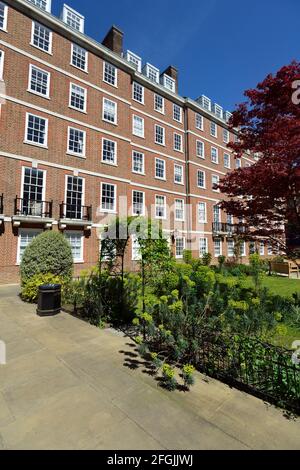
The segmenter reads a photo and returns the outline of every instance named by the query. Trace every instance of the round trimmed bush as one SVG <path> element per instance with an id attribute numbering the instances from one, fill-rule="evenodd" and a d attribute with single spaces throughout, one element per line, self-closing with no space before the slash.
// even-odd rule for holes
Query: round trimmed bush
<path id="1" fill-rule="evenodd" d="M 20 268 L 22 285 L 38 274 L 50 274 L 64 278 L 69 280 L 72 276 L 73 266 L 73 259 L 70 244 L 61 232 L 46 231 L 36 237 L 26 248 L 23 255 Z"/>

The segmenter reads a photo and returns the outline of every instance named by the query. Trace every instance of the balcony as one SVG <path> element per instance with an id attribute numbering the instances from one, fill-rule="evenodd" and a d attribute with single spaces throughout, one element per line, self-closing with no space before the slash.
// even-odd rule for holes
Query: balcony
<path id="1" fill-rule="evenodd" d="M 232 224 L 219 222 L 215 222 L 212 224 L 212 228 L 213 236 L 225 236 L 230 237 L 236 235 L 240 235 L 246 233 L 246 225 L 244 224 Z"/>
<path id="2" fill-rule="evenodd" d="M 14 203 L 14 209 L 13 224 L 16 228 L 22 224 L 20 223 L 40 224 L 44 224 L 47 228 L 51 228 L 53 222 L 52 213 L 53 201 L 43 201 L 31 200 L 20 198 L 16 196 Z"/>
<path id="3" fill-rule="evenodd" d="M 61 229 L 65 229 L 68 226 L 78 226 L 82 227 L 87 230 L 90 230 L 92 226 L 92 206 L 83 206 L 74 204 L 62 203 L 60 206 L 60 216 L 59 225 Z"/>
<path id="4" fill-rule="evenodd" d="M 3 224 L 4 220 L 4 197 L 3 193 L 1 194 L 0 195 L 0 227 Z"/>

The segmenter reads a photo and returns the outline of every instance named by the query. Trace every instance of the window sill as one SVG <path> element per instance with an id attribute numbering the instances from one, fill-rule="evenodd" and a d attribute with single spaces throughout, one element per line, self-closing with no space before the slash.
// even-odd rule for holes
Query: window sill
<path id="1" fill-rule="evenodd" d="M 161 115 L 165 115 L 165 111 L 160 111 L 154 108 L 154 111 L 160 114 Z"/>
<path id="2" fill-rule="evenodd" d="M 69 106 L 68 105 L 69 109 L 74 110 L 83 114 L 87 114 L 86 115 L 88 114 L 86 110 L 82 110 L 77 108 L 70 105 Z"/>
<path id="3" fill-rule="evenodd" d="M 117 211 L 115 210 L 111 210 L 103 209 L 101 208 L 99 212 L 102 213 L 113 214 L 117 214 Z"/>
<path id="4" fill-rule="evenodd" d="M 113 122 L 105 119 L 103 118 L 102 117 L 103 122 L 110 124 L 114 126 L 118 126 L 118 123 L 117 122 Z"/>
<path id="5" fill-rule="evenodd" d="M 133 101 L 143 106 L 145 106 L 145 102 L 143 102 L 139 101 L 134 98 L 132 98 Z"/>
<path id="6" fill-rule="evenodd" d="M 105 164 L 106 165 L 117 167 L 118 167 L 118 164 L 117 163 L 113 163 L 102 160 L 101 159 L 101 163 Z"/>
<path id="7" fill-rule="evenodd" d="M 33 146 L 44 149 L 48 150 L 48 146 L 46 145 L 40 144 L 33 142 L 25 140 L 23 142 L 24 144 Z"/>
<path id="8" fill-rule="evenodd" d="M 132 173 L 135 174 L 143 176 L 147 176 L 146 175 L 143 171 L 143 173 L 135 171 L 132 170 Z"/>
<path id="9" fill-rule="evenodd" d="M 115 84 L 110 83 L 106 81 L 104 79 L 102 80 L 103 82 L 104 83 L 116 89 L 118 89 L 118 84 L 117 83 Z"/>
<path id="10" fill-rule="evenodd" d="M 5 27 L 5 30 L 4 28 L 0 28 L 0 32 L 3 32 L 8 33 L 8 31 Z"/>
<path id="11" fill-rule="evenodd" d="M 70 65 L 76 69 L 77 70 L 83 71 L 82 72 L 87 74 L 87 75 L 89 74 L 88 70 L 85 70 L 75 65 L 71 62 Z"/>
<path id="12" fill-rule="evenodd" d="M 165 147 L 166 145 L 167 144 L 163 143 L 156 142 L 154 143 L 160 146 Z"/>
<path id="13" fill-rule="evenodd" d="M 132 133 L 132 135 L 141 139 L 145 139 L 145 136 L 142 136 Z"/>
<path id="14" fill-rule="evenodd" d="M 30 43 L 31 46 L 38 50 L 51 56 L 53 56 L 53 55 L 52 51 L 47 51 L 39 47 L 32 43 Z"/>
<path id="15" fill-rule="evenodd" d="M 157 180 L 166 182 L 167 181 L 166 178 L 162 178 L 155 176 L 156 181 Z"/>
<path id="16" fill-rule="evenodd" d="M 80 158 L 85 160 L 86 158 L 86 156 L 84 155 L 77 154 L 69 151 L 65 153 L 67 154 L 66 155 L 74 157 Z"/>
<path id="17" fill-rule="evenodd" d="M 174 148 L 173 150 L 177 152 L 178 153 L 184 154 L 183 153 L 185 152 L 183 150 L 179 150 Z"/>
<path id="18" fill-rule="evenodd" d="M 38 96 L 45 99 L 51 100 L 50 96 L 48 95 L 44 95 L 37 92 L 30 90 L 32 89 L 27 89 L 27 92 L 31 93 L 33 95 Z"/>
<path id="19" fill-rule="evenodd" d="M 175 182 L 173 183 L 179 185 L 184 186 L 184 183 L 182 182 L 173 181 Z"/>

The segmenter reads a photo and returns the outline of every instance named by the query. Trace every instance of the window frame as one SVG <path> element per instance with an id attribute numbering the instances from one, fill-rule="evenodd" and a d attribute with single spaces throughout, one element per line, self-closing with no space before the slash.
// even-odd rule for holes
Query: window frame
<path id="1" fill-rule="evenodd" d="M 210 124 L 210 136 L 215 137 L 213 138 L 217 138 L 218 136 L 218 128 L 217 124 L 213 121 L 211 121 Z M 215 133 L 212 132 L 212 131 L 214 125 Z"/>
<path id="2" fill-rule="evenodd" d="M 167 216 L 167 211 L 166 196 L 164 195 L 159 194 L 155 194 L 155 219 L 166 220 Z M 164 215 L 162 216 L 158 216 L 157 213 L 157 208 L 158 206 L 157 201 L 157 197 L 163 198 L 164 202 Z M 160 204 L 159 206 L 161 206 Z"/>
<path id="3" fill-rule="evenodd" d="M 204 117 L 199 113 L 195 113 L 195 128 L 202 131 L 204 130 Z M 200 117 L 201 119 L 201 127 L 198 127 L 197 124 L 197 118 Z"/>
<path id="4" fill-rule="evenodd" d="M 165 146 L 165 140 L 166 136 L 165 127 L 162 126 L 158 124 L 155 124 L 155 144 L 162 146 Z M 163 141 L 162 143 L 157 141 L 157 128 L 159 128 L 163 129 Z"/>
<path id="5" fill-rule="evenodd" d="M 3 75 L 4 77 L 4 67 L 5 53 L 3 49 L 0 49 L 1 56 L 0 67 L 0 81 L 3 81 L 4 80 Z"/>
<path id="6" fill-rule="evenodd" d="M 72 126 L 68 126 L 68 133 L 67 150 L 67 154 L 69 155 L 78 157 L 82 158 L 86 158 L 86 131 L 83 130 Z M 82 153 L 77 153 L 69 149 L 70 137 L 70 132 L 71 130 L 75 130 L 83 133 L 83 149 Z"/>
<path id="7" fill-rule="evenodd" d="M 132 173 L 136 174 L 145 175 L 145 154 L 141 152 L 134 150 L 132 152 Z M 140 154 L 138 155 L 142 156 L 142 167 L 143 171 L 141 172 L 134 170 L 134 154 Z"/>
<path id="8" fill-rule="evenodd" d="M 27 91 L 43 98 L 50 99 L 50 90 L 51 76 L 51 72 L 50 72 L 30 63 L 29 67 L 28 88 Z M 31 89 L 32 73 L 33 68 L 47 75 L 48 78 L 47 83 L 47 93 L 43 94 Z M 1 66 L 0 68 L 0 80 L 1 78 Z"/>
<path id="9" fill-rule="evenodd" d="M 197 173 L 197 187 L 201 189 L 206 189 L 206 174 L 205 170 L 199 170 L 198 168 Z M 199 173 L 202 173 L 203 175 L 203 186 L 200 186 L 199 183 Z"/>
<path id="10" fill-rule="evenodd" d="M 184 170 L 183 165 L 176 163 L 174 163 L 174 184 L 177 184 L 184 185 Z M 181 181 L 176 181 L 176 167 L 181 168 Z"/>
<path id="11" fill-rule="evenodd" d="M 206 237 L 199 237 L 199 258 L 203 258 L 204 255 L 208 253 L 208 238 Z M 205 240 L 205 251 L 206 252 L 202 253 L 201 248 L 201 241 L 202 241 Z"/>
<path id="12" fill-rule="evenodd" d="M 46 6 L 47 7 L 43 8 L 36 3 L 32 0 L 29 0 L 31 3 L 39 8 L 43 11 L 45 11 L 49 13 L 51 13 L 51 0 L 45 0 Z"/>
<path id="13" fill-rule="evenodd" d="M 102 137 L 102 139 L 101 144 L 102 142 L 101 151 L 101 163 L 102 163 L 113 166 L 117 166 L 117 148 L 118 144 L 117 141 L 115 141 L 106 137 Z M 104 151 L 104 141 L 106 141 L 114 144 L 114 160 L 113 162 L 107 161 L 103 159 Z"/>
<path id="14" fill-rule="evenodd" d="M 66 235 L 69 234 L 75 234 L 79 236 L 80 238 L 81 244 L 80 242 L 81 257 L 79 258 L 74 258 L 72 252 L 73 263 L 76 264 L 83 263 L 84 261 L 84 234 L 82 231 L 76 230 L 66 230 L 64 233 L 65 236 L 68 241 L 69 241 Z M 72 245 L 69 242 L 70 246 Z"/>
<path id="15" fill-rule="evenodd" d="M 184 199 L 180 198 L 175 198 L 174 203 L 174 217 L 175 221 L 179 221 L 181 222 L 185 220 L 185 208 Z M 178 209 L 181 210 L 182 210 L 182 218 L 178 218 L 176 215 L 176 211 L 179 210 L 176 208 L 176 204 L 178 201 L 182 202 L 182 209 Z"/>
<path id="16" fill-rule="evenodd" d="M 229 153 L 224 153 L 223 157 L 224 167 L 224 168 L 229 169 L 231 169 L 231 157 Z M 229 164 L 228 166 L 226 165 L 225 164 L 225 156 L 228 156 L 228 160 Z"/>
<path id="17" fill-rule="evenodd" d="M 212 191 L 215 192 L 220 193 L 220 189 L 214 189 L 213 187 L 215 184 L 219 184 L 220 182 L 220 176 L 215 174 L 211 174 L 212 188 Z M 213 183 L 213 179 L 214 177 L 218 178 L 218 183 Z"/>
<path id="18" fill-rule="evenodd" d="M 182 153 L 183 153 L 183 139 L 181 134 L 174 132 L 173 137 L 173 143 L 174 151 L 176 151 Z M 179 137 L 180 139 L 180 148 L 176 148 L 176 137 Z"/>
<path id="19" fill-rule="evenodd" d="M 43 117 L 29 112 L 26 112 L 25 125 L 25 134 L 24 143 L 46 149 L 48 148 L 48 128 L 49 122 L 48 118 Z M 28 140 L 28 132 L 29 116 L 33 116 L 33 117 L 45 120 L 45 140 L 44 144 L 42 144 Z"/>
<path id="20" fill-rule="evenodd" d="M 50 55 L 53 55 L 52 51 L 53 45 L 53 32 L 47 27 L 37 21 L 32 20 L 32 24 L 31 39 L 30 45 L 35 48 L 41 51 Z M 47 30 L 49 31 L 49 48 L 50 49 L 46 50 L 34 44 L 34 39 L 35 25 L 37 25 L 41 26 Z"/>
<path id="21" fill-rule="evenodd" d="M 207 203 L 205 201 L 201 201 L 201 200 L 197 202 L 197 219 L 198 223 L 203 224 L 207 224 L 207 207 Z M 204 210 L 204 216 L 205 214 L 204 220 L 200 220 L 200 213 L 199 208 L 200 204 L 203 204 Z"/>
<path id="22" fill-rule="evenodd" d="M 214 147 L 211 147 L 211 161 L 212 163 L 217 165 L 218 163 L 219 165 L 219 155 L 218 148 Z M 213 151 L 215 151 L 216 159 L 216 161 L 213 160 Z"/>
<path id="23" fill-rule="evenodd" d="M 88 73 L 88 51 L 77 44 L 76 43 L 72 43 L 71 46 L 71 60 L 70 65 L 77 69 L 82 71 L 83 72 Z M 83 51 L 85 52 L 85 67 L 84 69 L 73 63 L 74 48 L 75 46 L 79 48 Z"/>
<path id="24" fill-rule="evenodd" d="M 137 137 L 145 139 L 145 119 L 139 115 L 133 114 L 132 117 L 132 134 Z M 134 123 L 136 118 L 140 120 L 141 120 L 142 124 L 142 134 L 140 134 L 136 133 Z"/>
<path id="25" fill-rule="evenodd" d="M 220 256 L 222 256 L 223 251 L 222 240 L 220 237 L 215 237 L 213 241 L 214 249 L 214 257 L 217 258 Z M 216 244 L 217 240 L 219 242 L 220 252 L 218 253 L 216 253 Z"/>
<path id="26" fill-rule="evenodd" d="M 136 262 L 141 260 L 142 258 L 140 250 L 140 245 L 139 248 L 139 253 L 136 257 L 135 254 L 136 252 L 135 243 L 139 242 L 138 241 L 138 237 L 134 234 L 132 234 L 131 237 L 131 259 Z"/>
<path id="27" fill-rule="evenodd" d="M 20 265 L 22 260 L 20 256 L 21 254 L 21 232 L 37 233 L 36 237 L 37 236 L 42 233 L 43 233 L 44 230 L 42 229 L 32 228 L 20 227 L 18 230 L 18 235 L 17 250 L 16 265 L 18 266 Z M 28 246 L 27 244 L 26 248 Z"/>
<path id="28" fill-rule="evenodd" d="M 8 5 L 4 2 L 1 1 L 0 4 L 1 2 L 4 6 L 4 16 L 3 27 L 0 27 L 0 31 L 7 32 L 9 31 L 7 31 L 8 15 Z"/>
<path id="29" fill-rule="evenodd" d="M 165 114 L 165 98 L 160 95 L 156 93 L 154 93 L 154 111 L 155 111 L 163 115 Z M 161 98 L 162 102 L 162 110 L 157 109 L 156 106 L 156 98 Z"/>
<path id="30" fill-rule="evenodd" d="M 228 130 L 224 128 L 223 129 L 223 143 L 228 144 L 230 141 L 230 134 Z M 226 139 L 225 137 L 226 134 Z"/>
<path id="31" fill-rule="evenodd" d="M 85 18 L 83 15 L 78 12 L 68 5 L 64 4 L 63 6 L 62 17 L 62 21 L 73 31 L 80 32 L 78 33 L 84 34 Z M 68 17 L 68 13 L 77 17 L 79 21 L 79 28 L 75 28 L 69 24 L 68 23 L 67 21 Z"/>
<path id="32" fill-rule="evenodd" d="M 103 63 L 103 76 L 102 78 L 103 82 L 107 84 L 116 88 L 118 88 L 118 68 L 114 65 L 109 62 L 104 60 Z M 105 80 L 106 67 L 107 65 L 113 68 L 115 73 L 114 78 L 114 83 L 112 83 L 107 80 Z"/>
<path id="33" fill-rule="evenodd" d="M 144 105 L 145 103 L 145 90 L 144 86 L 139 83 L 135 81 L 133 81 L 132 86 L 132 100 L 133 100 L 138 103 Z M 142 92 L 141 95 L 142 99 L 141 101 L 135 98 L 135 86 L 140 87 Z"/>
<path id="34" fill-rule="evenodd" d="M 69 108 L 82 113 L 87 114 L 87 88 L 85 88 L 78 84 L 73 82 L 70 82 L 69 95 Z M 82 109 L 78 108 L 71 103 L 72 99 L 72 90 L 73 86 L 80 88 L 84 93 L 84 108 Z"/>
<path id="35" fill-rule="evenodd" d="M 103 97 L 102 106 L 102 120 L 105 122 L 116 126 L 118 123 L 118 103 L 109 99 L 110 98 Z M 115 112 L 114 119 L 115 117 L 114 121 L 111 121 L 107 119 L 104 117 L 105 107 L 105 102 L 109 102 L 114 104 Z"/>
<path id="36" fill-rule="evenodd" d="M 145 192 L 138 189 L 133 189 L 132 192 L 132 215 L 135 216 L 144 216 L 145 214 Z M 139 214 L 135 213 L 134 208 L 134 193 L 139 193 L 143 195 L 143 202 L 142 209 L 142 213 Z"/>
<path id="37" fill-rule="evenodd" d="M 196 155 L 198 158 L 205 159 L 205 143 L 201 140 L 197 139 L 196 142 Z M 198 152 L 198 144 L 201 144 L 203 152 L 202 151 L 202 155 L 201 156 Z"/>
<path id="38" fill-rule="evenodd" d="M 186 245 L 186 240 L 184 236 L 178 236 L 180 237 L 176 237 L 175 242 L 175 258 L 178 259 L 183 259 L 183 253 L 185 249 Z M 177 240 L 180 240 L 178 239 L 183 240 L 182 249 L 182 253 L 181 255 L 177 255 Z"/>
<path id="39" fill-rule="evenodd" d="M 175 103 L 173 103 L 173 120 L 179 123 L 182 123 L 182 118 L 183 112 L 182 107 Z M 177 107 L 179 110 L 179 119 L 176 119 L 175 116 L 175 111 Z"/>
<path id="40" fill-rule="evenodd" d="M 166 181 L 166 161 L 163 159 L 159 157 L 155 157 L 155 179 L 160 179 L 158 180 Z M 163 162 L 163 169 L 164 175 L 163 177 L 157 176 L 157 163 L 158 161 Z"/>
<path id="41" fill-rule="evenodd" d="M 227 239 L 227 255 L 230 259 L 231 258 L 235 256 L 235 243 L 234 239 Z M 231 248 L 228 247 L 232 247 L 232 251 Z"/>
<path id="42" fill-rule="evenodd" d="M 117 211 L 117 185 L 113 183 L 103 182 L 101 182 L 100 189 L 100 212 L 105 213 L 116 213 Z M 102 204 L 103 188 L 104 185 L 109 185 L 114 187 L 114 205 L 113 209 L 109 209 L 103 208 Z"/>

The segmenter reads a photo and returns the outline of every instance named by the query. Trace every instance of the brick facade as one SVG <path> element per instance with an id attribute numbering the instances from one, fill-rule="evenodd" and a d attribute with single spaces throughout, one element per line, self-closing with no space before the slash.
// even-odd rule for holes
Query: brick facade
<path id="1" fill-rule="evenodd" d="M 75 263 L 75 273 L 97 264 L 99 249 L 98 231 L 113 214 L 104 219 L 105 211 L 101 211 L 101 184 L 116 184 L 116 213 L 119 213 L 120 196 L 127 197 L 130 216 L 133 191 L 143 191 L 146 213 L 155 217 L 155 195 L 166 197 L 167 215 L 162 224 L 171 240 L 172 248 L 175 255 L 174 229 L 178 237 L 185 237 L 185 248 L 191 248 L 195 257 L 199 257 L 199 238 L 207 238 L 208 249 L 214 256 L 213 208 L 223 196 L 212 188 L 212 174 L 221 177 L 230 169 L 224 167 L 224 153 L 231 155 L 231 169 L 235 167 L 235 161 L 224 141 L 223 130 L 227 128 L 226 121 L 212 112 L 205 110 L 198 102 L 180 97 L 175 90 L 171 92 L 165 86 L 152 82 L 138 71 L 120 54 L 122 47 L 122 33 L 114 27 L 104 41 L 106 46 L 96 43 L 25 0 L 7 0 L 7 30 L 0 29 L 0 47 L 3 63 L 3 79 L 1 83 L 0 150 L 0 194 L 4 194 L 0 230 L 0 283 L 18 282 L 18 253 L 21 235 L 30 229 L 37 230 L 52 229 L 81 234 L 83 238 L 81 260 Z M 24 186 L 24 168 L 43 170 L 43 200 L 52 202 L 52 213 L 49 221 L 39 217 L 29 217 L 26 211 L 16 214 L 15 197 L 21 198 Z M 84 179 L 84 194 L 81 204 L 93 207 L 89 222 L 61 220 L 60 204 L 66 203 L 66 175 Z M 48 120 L 48 135 L 46 148 L 25 142 L 27 114 Z M 49 73 L 50 79 L 49 98 L 35 94 L 29 90 L 30 65 Z M 52 30 L 52 49 L 50 54 L 31 44 L 33 20 Z M 68 127 L 86 132 L 85 156 L 75 156 L 68 152 Z M 72 83 L 86 90 L 86 112 L 70 108 L 70 87 Z M 72 43 L 84 48 L 88 55 L 88 69 L 84 71 L 71 65 Z M 116 144 L 116 162 L 112 165 L 101 161 L 103 138 Z M 114 125 L 103 120 L 103 102 L 105 98 L 117 104 L 117 121 Z M 104 82 L 104 62 L 115 65 L 117 76 L 116 86 Z M 132 155 L 134 151 L 144 154 L 144 173 L 139 174 L 132 171 Z M 174 204 L 176 199 L 183 199 L 185 208 L 184 222 L 174 220 Z M 133 134 L 133 115 L 144 119 L 144 136 L 140 137 Z M 143 85 L 144 103 L 133 100 L 133 82 Z M 165 160 L 165 179 L 158 179 L 155 174 L 156 159 Z M 155 125 L 165 128 L 165 144 L 155 144 Z M 206 223 L 199 223 L 198 202 L 206 202 Z M 156 111 L 154 106 L 156 93 L 164 99 L 164 113 Z M 174 165 L 182 166 L 183 175 L 182 182 L 174 182 Z M 205 171 L 205 189 L 197 186 L 198 171 Z M 182 151 L 174 150 L 174 134 L 181 136 Z M 181 108 L 181 123 L 173 118 L 174 104 Z M 222 234 L 222 254 L 228 255 L 227 236 Z M 197 156 L 197 140 L 204 144 L 204 157 Z M 212 163 L 211 147 L 217 148 L 219 163 Z M 165 73 L 176 79 L 178 70 L 170 66 Z M 203 130 L 196 128 L 196 114 L 202 115 Z M 217 124 L 217 138 L 210 134 L 211 121 Z M 127 258 L 128 269 L 134 269 L 130 248 Z M 252 159 L 248 156 L 242 159 L 242 165 L 252 164 Z M 246 262 L 249 251 L 248 245 L 243 258 Z M 220 221 L 226 223 L 226 214 L 222 214 Z"/>

